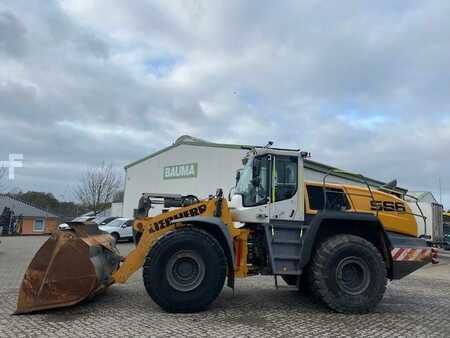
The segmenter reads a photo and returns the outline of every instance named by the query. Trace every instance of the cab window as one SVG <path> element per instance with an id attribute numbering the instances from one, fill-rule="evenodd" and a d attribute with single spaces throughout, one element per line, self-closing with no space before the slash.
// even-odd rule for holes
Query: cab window
<path id="1" fill-rule="evenodd" d="M 272 176 L 273 188 L 273 194 L 272 198 L 273 202 L 276 202 L 292 198 L 296 194 L 297 190 L 298 166 L 298 161 L 297 157 L 291 156 L 275 156 L 274 159 Z"/>
<path id="2" fill-rule="evenodd" d="M 341 211 L 350 209 L 350 204 L 346 195 L 342 189 L 334 188 L 327 188 L 326 197 L 327 195 L 326 208 L 328 210 L 332 210 Z M 307 190 L 308 198 L 310 209 L 315 210 L 324 210 L 324 190 L 322 186 L 307 185 Z"/>
<path id="3" fill-rule="evenodd" d="M 238 182 L 236 186 L 235 193 L 242 195 L 243 202 L 243 206 L 250 207 L 265 204 L 267 203 L 270 191 L 269 187 L 270 165 L 269 157 L 267 155 L 256 157 L 247 163 L 242 171 Z"/>

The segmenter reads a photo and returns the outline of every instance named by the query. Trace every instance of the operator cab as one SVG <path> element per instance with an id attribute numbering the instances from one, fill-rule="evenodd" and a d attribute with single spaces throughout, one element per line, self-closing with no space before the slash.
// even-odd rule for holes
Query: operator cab
<path id="1" fill-rule="evenodd" d="M 251 150 L 243 160 L 244 168 L 240 171 L 235 189 L 230 204 L 233 220 L 241 222 L 254 223 L 267 223 L 273 219 L 299 221 L 304 220 L 303 205 L 303 152 L 290 150 L 265 148 Z"/>

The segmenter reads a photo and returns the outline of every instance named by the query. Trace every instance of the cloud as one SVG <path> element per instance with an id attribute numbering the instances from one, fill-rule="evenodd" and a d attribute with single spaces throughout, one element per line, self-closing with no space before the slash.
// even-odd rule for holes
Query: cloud
<path id="1" fill-rule="evenodd" d="M 5 54 L 9 56 L 15 57 L 19 57 L 25 53 L 26 45 L 26 41 L 25 37 L 26 33 L 26 29 L 14 14 L 8 11 L 4 11 L 0 13 L 0 51 Z"/>
<path id="2" fill-rule="evenodd" d="M 111 160 L 119 168 L 171 143 L 181 134 L 192 134 L 212 141 L 263 144 L 272 139 L 280 147 L 300 147 L 313 153 L 314 159 L 385 180 L 398 178 L 401 185 L 413 190 L 432 190 L 437 197 L 439 178 L 444 186 L 444 202 L 450 207 L 450 162 L 446 158 L 450 141 L 450 101 L 448 95 L 450 84 L 450 26 L 448 22 L 450 2 L 400 1 L 325 3 L 315 1 L 245 2 L 176 1 L 169 5 L 164 1 L 45 1 L 5 0 L 0 5 L 0 126 L 2 134 L 1 158 L 11 152 L 25 153 L 26 168 L 20 171 L 15 184 L 23 189 L 49 190 L 60 194 L 76 181 L 85 166 Z"/>

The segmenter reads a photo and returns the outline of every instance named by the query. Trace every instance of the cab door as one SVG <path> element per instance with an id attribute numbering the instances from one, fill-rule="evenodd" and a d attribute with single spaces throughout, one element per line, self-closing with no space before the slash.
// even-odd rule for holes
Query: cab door
<path id="1" fill-rule="evenodd" d="M 299 157 L 295 156 L 279 155 L 272 155 L 271 182 L 271 190 L 269 212 L 270 219 L 289 220 L 299 220 L 304 217 L 298 207 L 299 203 L 299 179 L 300 175 L 299 170 Z"/>

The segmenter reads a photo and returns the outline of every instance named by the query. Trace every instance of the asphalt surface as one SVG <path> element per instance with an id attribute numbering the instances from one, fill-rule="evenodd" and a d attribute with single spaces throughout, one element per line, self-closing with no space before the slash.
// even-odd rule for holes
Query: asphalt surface
<path id="1" fill-rule="evenodd" d="M 365 315 L 345 315 L 334 313 L 309 297 L 285 286 L 276 291 L 272 277 L 254 277 L 237 281 L 237 288 L 234 293 L 226 287 L 214 304 L 205 312 L 194 314 L 170 314 L 163 311 L 148 297 L 143 286 L 141 272 L 136 273 L 126 285 L 114 285 L 104 294 L 92 301 L 68 308 L 29 315 L 11 316 L 15 309 L 18 288 L 24 272 L 33 255 L 44 241 L 44 237 L 1 237 L 0 252 L 0 337 L 44 337 L 55 336 L 62 337 L 135 336 L 176 337 L 188 336 L 197 337 L 236 337 L 240 336 L 269 337 L 290 337 L 295 336 L 318 337 L 450 337 L 450 254 L 445 254 L 437 266 L 427 266 L 402 280 L 390 284 L 383 300 L 373 313 Z M 119 243 L 119 248 L 124 255 L 132 249 L 132 244 Z M 279 284 L 285 285 L 280 279 Z"/>

